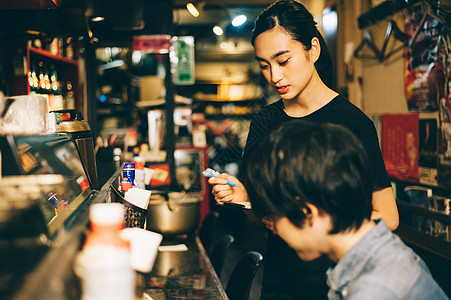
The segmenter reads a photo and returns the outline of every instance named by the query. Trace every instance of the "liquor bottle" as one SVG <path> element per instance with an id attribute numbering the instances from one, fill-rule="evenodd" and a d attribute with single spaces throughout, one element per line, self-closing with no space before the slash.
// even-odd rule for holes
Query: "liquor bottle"
<path id="1" fill-rule="evenodd" d="M 50 66 L 50 81 L 52 92 L 52 94 L 56 95 L 59 94 L 59 90 L 58 81 L 57 71 L 54 65 L 52 63 Z"/>
<path id="2" fill-rule="evenodd" d="M 36 76 L 36 74 L 34 68 L 34 64 L 31 64 L 30 67 L 28 74 L 28 82 L 30 89 L 30 91 L 34 91 L 33 76 L 33 75 Z"/>
<path id="3" fill-rule="evenodd" d="M 39 87 L 39 81 L 37 72 L 36 65 L 34 62 L 31 66 L 31 81 L 30 85 L 31 91 L 37 91 Z"/>
<path id="4" fill-rule="evenodd" d="M 48 64 L 44 64 L 44 83 L 45 85 L 44 92 L 47 94 L 51 93 L 51 85 L 49 73 L 48 66 Z"/>
<path id="5" fill-rule="evenodd" d="M 56 67 L 52 64 L 51 66 L 50 64 L 50 82 L 51 88 L 50 93 L 52 94 L 51 97 L 52 101 L 51 102 L 54 107 L 55 110 L 63 109 L 65 106 L 63 96 L 61 92 L 60 82 L 59 81 Z"/>
<path id="6" fill-rule="evenodd" d="M 41 60 L 38 65 L 38 85 L 37 92 L 40 93 L 44 93 L 45 89 L 44 72 L 44 64 Z"/>
<path id="7" fill-rule="evenodd" d="M 72 42 L 73 42 L 71 37 L 67 37 L 65 41 L 66 56 L 71 59 L 75 58 L 74 57 L 74 54 Z"/>
<path id="8" fill-rule="evenodd" d="M 64 39 L 62 38 L 58 38 L 58 55 L 64 57 L 65 55 L 64 43 Z"/>
<path id="9" fill-rule="evenodd" d="M 33 42 L 33 47 L 40 49 L 42 48 L 42 41 L 39 39 L 34 39 Z"/>
<path id="10" fill-rule="evenodd" d="M 59 55 L 59 39 L 57 38 L 53 38 L 51 42 L 50 41 L 49 49 L 51 53 L 55 55 Z"/>
<path id="11" fill-rule="evenodd" d="M 73 88 L 72 83 L 71 81 L 67 81 L 66 87 L 66 91 L 65 108 L 68 109 L 74 109 L 75 107 L 75 101 Z"/>

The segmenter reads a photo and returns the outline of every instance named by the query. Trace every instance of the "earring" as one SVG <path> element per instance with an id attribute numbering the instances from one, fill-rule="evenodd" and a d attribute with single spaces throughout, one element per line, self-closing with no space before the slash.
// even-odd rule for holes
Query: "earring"
<path id="1" fill-rule="evenodd" d="M 306 217 L 305 222 L 308 222 L 308 225 L 311 226 L 312 226 L 313 222 L 313 215 L 311 209 L 308 207 L 303 207 L 302 210 L 303 213 Z"/>

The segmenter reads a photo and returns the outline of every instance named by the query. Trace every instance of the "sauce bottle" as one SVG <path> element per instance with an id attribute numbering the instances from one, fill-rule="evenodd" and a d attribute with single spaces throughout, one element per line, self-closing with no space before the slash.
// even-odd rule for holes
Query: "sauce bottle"
<path id="1" fill-rule="evenodd" d="M 135 273 L 131 266 L 130 249 L 130 242 L 121 237 L 121 231 L 124 227 L 124 208 L 122 204 L 118 203 L 99 203 L 91 205 L 90 210 L 91 231 L 86 240 L 83 249 L 76 259 L 75 266 L 75 271 L 82 281 L 82 300 L 135 300 Z"/>

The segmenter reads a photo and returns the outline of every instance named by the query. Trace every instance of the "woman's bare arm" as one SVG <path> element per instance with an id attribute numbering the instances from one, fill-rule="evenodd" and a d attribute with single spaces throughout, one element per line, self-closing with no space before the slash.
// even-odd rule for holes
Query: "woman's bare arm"
<path id="1" fill-rule="evenodd" d="M 398 227 L 399 223 L 399 218 L 398 211 L 395 198 L 391 187 L 387 188 L 373 192 L 373 198 L 372 202 L 373 206 L 373 211 L 371 217 L 373 219 L 378 219 L 382 218 L 387 224 L 390 230 L 394 230 Z"/>

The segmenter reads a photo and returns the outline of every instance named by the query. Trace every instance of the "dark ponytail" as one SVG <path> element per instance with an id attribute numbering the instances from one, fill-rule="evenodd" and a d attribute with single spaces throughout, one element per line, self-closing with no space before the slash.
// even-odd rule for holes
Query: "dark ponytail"
<path id="1" fill-rule="evenodd" d="M 316 28 L 317 34 L 317 38 L 319 39 L 321 50 L 320 56 L 316 62 L 315 61 L 315 66 L 318 73 L 323 82 L 330 88 L 333 88 L 334 84 L 334 77 L 333 62 L 326 43 L 320 32 Z M 311 48 L 311 43 L 310 46 Z"/>
<path id="2" fill-rule="evenodd" d="M 321 79 L 328 87 L 332 88 L 334 84 L 333 62 L 324 39 L 318 30 L 312 15 L 302 4 L 293 0 L 279 0 L 263 10 L 255 22 L 251 42 L 253 46 L 257 36 L 264 32 L 272 29 L 278 25 L 291 35 L 293 39 L 301 43 L 307 51 L 312 48 L 311 42 L 312 38 L 317 37 L 320 43 L 321 51 L 319 58 L 315 63 L 316 69 Z"/>

